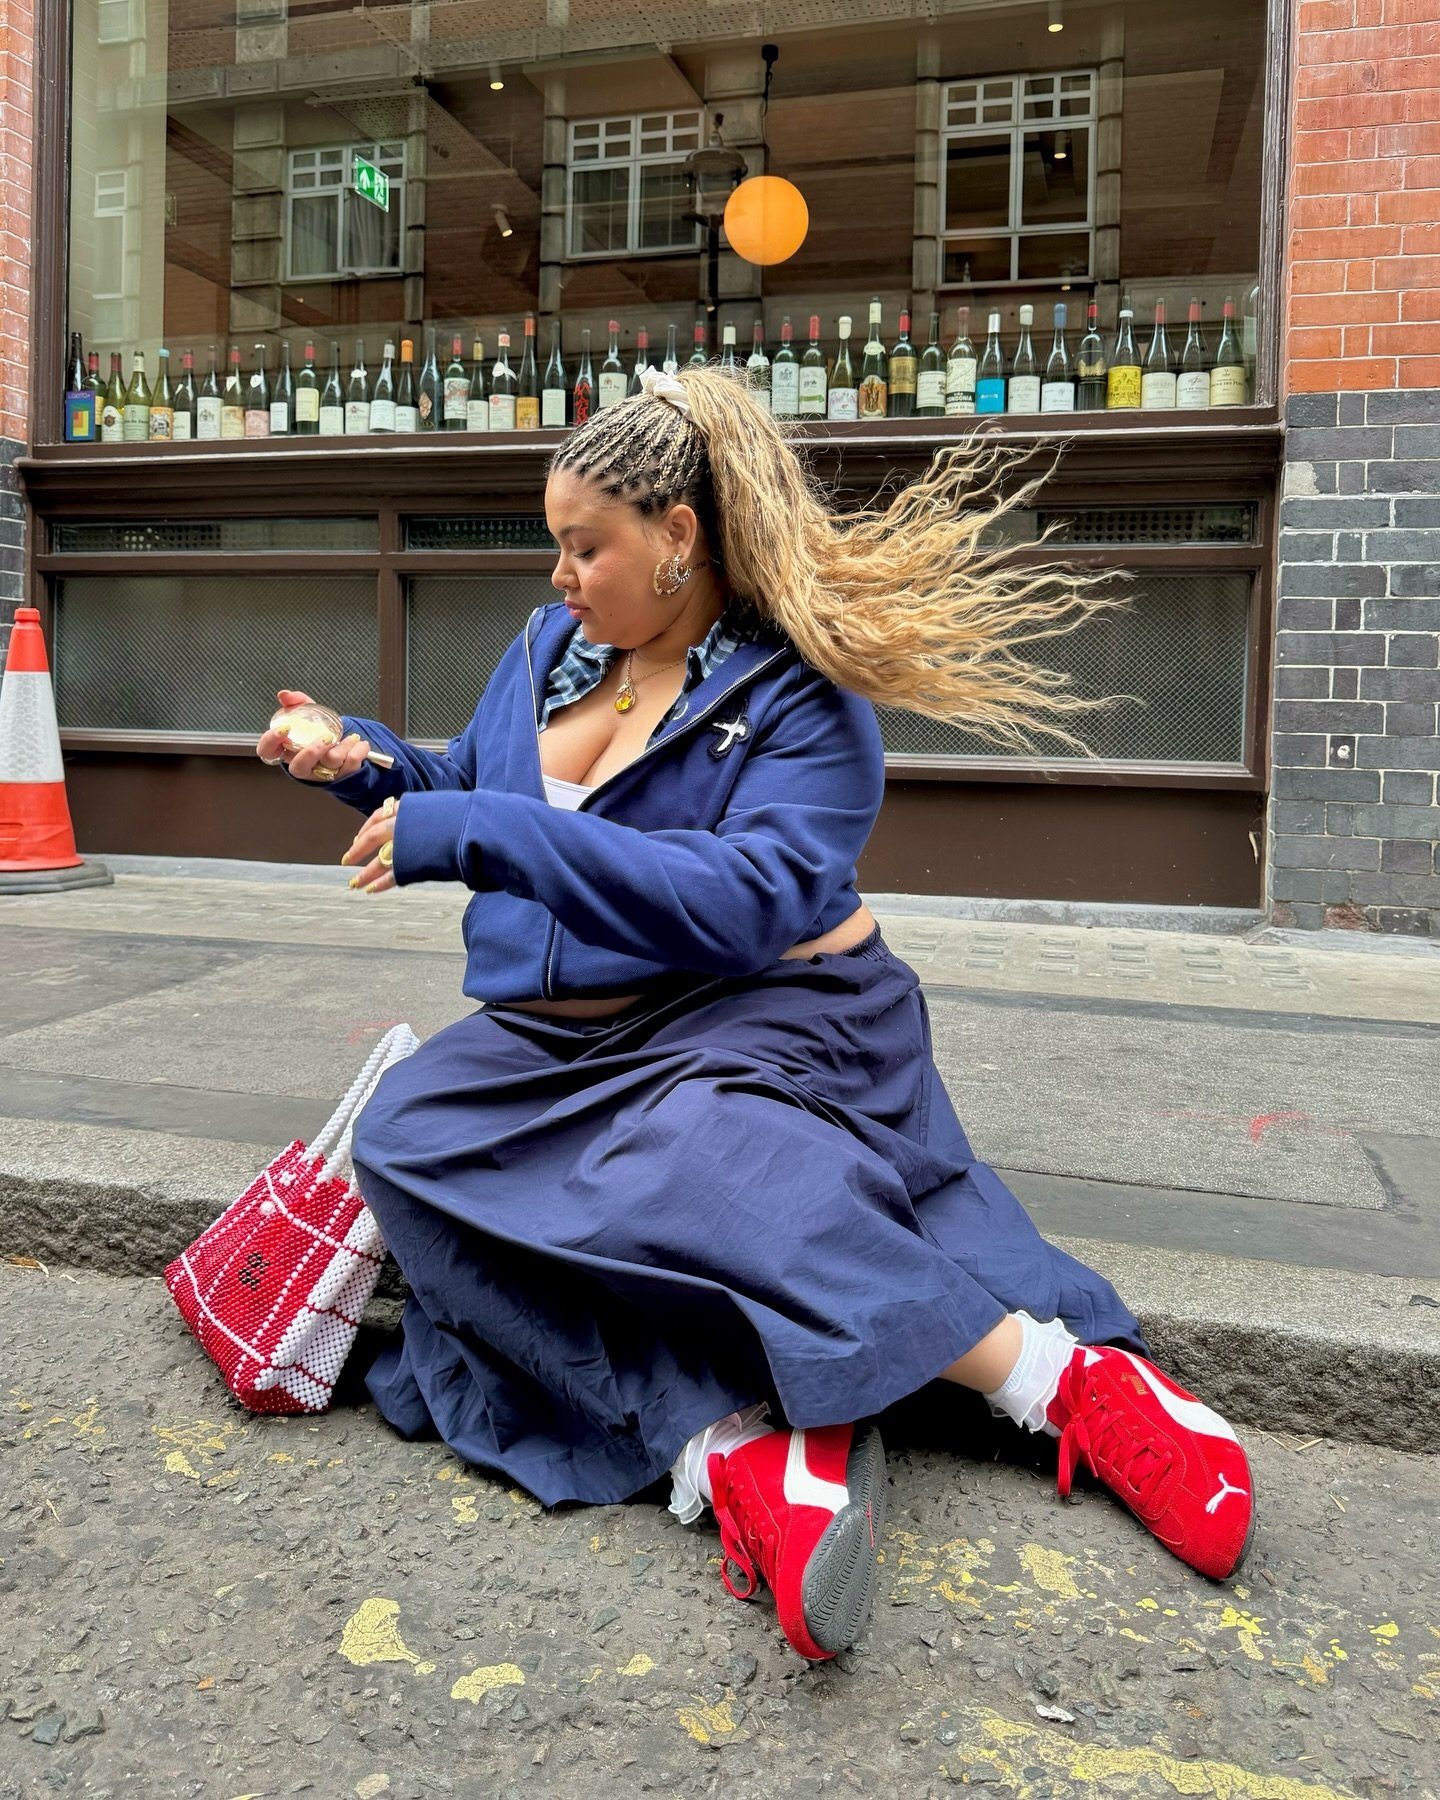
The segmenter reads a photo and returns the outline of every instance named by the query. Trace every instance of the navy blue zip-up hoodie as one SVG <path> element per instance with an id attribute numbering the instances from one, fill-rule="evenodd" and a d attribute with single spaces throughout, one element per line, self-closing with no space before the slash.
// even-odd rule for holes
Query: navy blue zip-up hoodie
<path id="1" fill-rule="evenodd" d="M 636 992 L 677 971 L 736 976 L 760 971 L 791 947 L 841 924 L 858 907 L 854 866 L 878 812 L 883 790 L 883 750 L 873 707 L 809 668 L 788 644 L 745 642 L 687 694 L 640 757 L 592 790 L 576 812 L 553 808 L 544 797 L 537 730 L 540 698 L 575 626 L 562 604 L 540 607 L 502 658 L 467 729 L 441 755 L 417 748 L 376 722 L 347 718 L 345 724 L 397 759 L 389 772 L 370 764 L 329 791 L 367 813 L 390 795 L 406 797 L 395 822 L 394 869 L 397 884 L 457 879 L 476 891 L 464 917 L 467 995 L 489 1002 Z"/>

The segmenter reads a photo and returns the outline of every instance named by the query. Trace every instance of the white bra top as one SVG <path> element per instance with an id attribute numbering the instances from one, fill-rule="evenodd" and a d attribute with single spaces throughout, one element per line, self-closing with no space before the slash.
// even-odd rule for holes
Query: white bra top
<path id="1" fill-rule="evenodd" d="M 546 799 L 550 805 L 565 810 L 577 810 L 585 798 L 592 790 L 587 786 L 547 775 L 542 775 Z"/>

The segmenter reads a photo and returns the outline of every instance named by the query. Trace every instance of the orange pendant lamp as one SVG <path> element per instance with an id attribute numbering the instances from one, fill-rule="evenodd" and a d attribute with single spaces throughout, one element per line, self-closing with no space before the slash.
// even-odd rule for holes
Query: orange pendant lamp
<path id="1" fill-rule="evenodd" d="M 731 248 L 745 260 L 764 267 L 786 261 L 799 250 L 808 232 L 809 212 L 804 196 L 793 183 L 781 177 L 764 175 L 744 180 L 730 195 L 724 214 L 725 233 Z"/>

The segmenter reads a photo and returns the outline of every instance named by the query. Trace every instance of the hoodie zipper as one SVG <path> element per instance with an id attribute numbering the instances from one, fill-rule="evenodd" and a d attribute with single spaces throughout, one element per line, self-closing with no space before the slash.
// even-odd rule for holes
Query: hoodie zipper
<path id="1" fill-rule="evenodd" d="M 541 609 L 536 608 L 532 613 L 525 629 L 527 669 L 529 676 L 532 699 L 532 712 L 533 730 L 535 734 L 537 761 L 539 753 L 538 739 L 539 717 L 538 695 L 535 680 L 530 629 Z M 542 997 L 546 999 L 554 999 L 552 980 L 553 948 L 557 927 L 554 914 L 548 914 L 547 937 L 543 956 Z"/>

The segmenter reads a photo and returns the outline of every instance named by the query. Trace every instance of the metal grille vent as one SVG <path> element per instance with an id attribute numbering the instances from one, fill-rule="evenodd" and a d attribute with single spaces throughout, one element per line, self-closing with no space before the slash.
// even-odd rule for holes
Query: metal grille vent
<path id="1" fill-rule="evenodd" d="M 1109 710 L 1065 722 L 1099 758 L 1116 761 L 1238 764 L 1243 761 L 1251 576 L 1244 571 L 1140 576 L 1131 584 L 1132 605 L 1059 639 L 1031 647 L 1034 661 L 1070 673 L 1076 693 L 1095 698 L 1130 694 Z M 883 707 L 878 711 L 887 752 L 904 755 L 983 757 L 1011 754 L 973 733 Z M 1078 760 L 1062 746 L 1036 741 L 1036 755 L 1049 760 Z"/>
<path id="2" fill-rule="evenodd" d="M 374 518 L 309 518 L 305 519 L 242 519 L 58 524 L 51 529 L 54 554 L 200 553 L 226 551 L 343 551 L 374 552 L 378 550 L 378 524 Z"/>
<path id="3" fill-rule="evenodd" d="M 524 626 L 534 608 L 555 598 L 543 575 L 416 576 L 407 583 L 407 733 L 414 739 L 446 739 L 460 732 L 468 722 L 501 656 Z"/>
<path id="4" fill-rule="evenodd" d="M 1157 507 L 1092 507 L 1077 509 L 1039 508 L 1035 514 L 1036 536 L 1050 526 L 1056 527 L 1051 543 L 1074 545 L 1145 544 L 1248 544 L 1254 540 L 1255 509 L 1248 504 Z"/>
<path id="5" fill-rule="evenodd" d="M 545 518 L 538 515 L 478 515 L 469 517 L 414 517 L 406 520 L 406 548 L 413 550 L 552 550 L 553 546 Z"/>
<path id="6" fill-rule="evenodd" d="M 60 723 L 66 727 L 123 730 L 259 733 L 274 710 L 276 689 L 295 686 L 346 712 L 372 717 L 377 708 L 377 642 L 374 576 L 290 578 L 232 576 L 73 576 L 54 582 L 56 699 Z"/>

